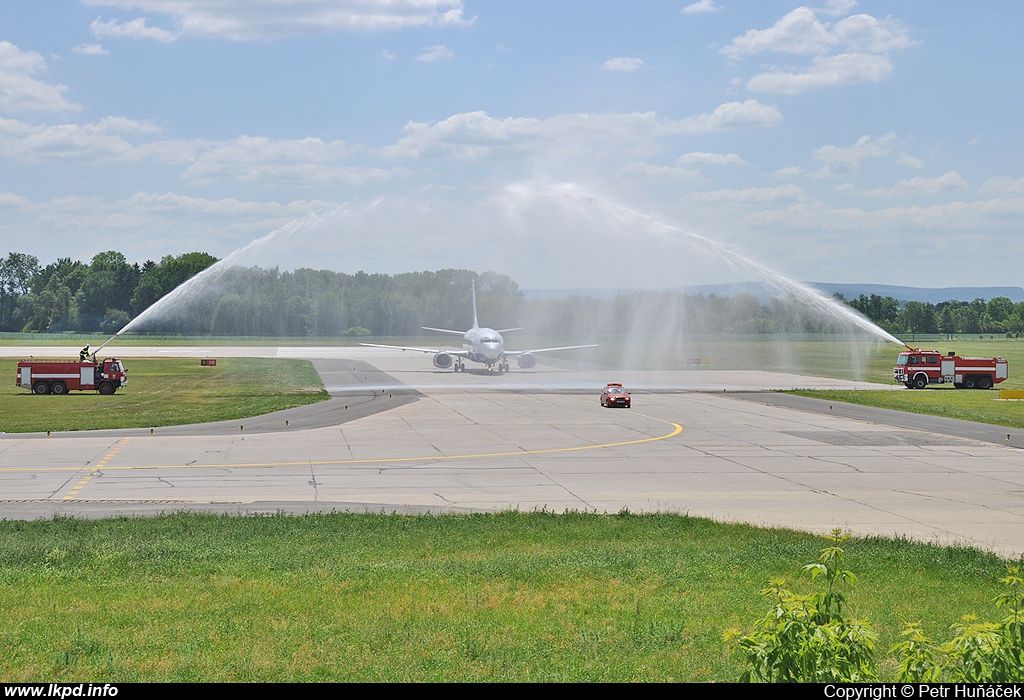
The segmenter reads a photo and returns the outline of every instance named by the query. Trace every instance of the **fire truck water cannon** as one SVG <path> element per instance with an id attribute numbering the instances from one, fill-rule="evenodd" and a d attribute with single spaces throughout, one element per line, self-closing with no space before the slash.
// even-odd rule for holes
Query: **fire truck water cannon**
<path id="1" fill-rule="evenodd" d="M 944 355 L 936 351 L 908 347 L 908 350 L 900 353 L 893 374 L 895 381 L 913 389 L 924 389 L 930 384 L 953 384 L 955 388 L 978 389 L 989 389 L 996 384 L 1006 380 L 1008 376 L 1008 362 L 1002 358 L 960 357 L 954 351 Z"/>
<path id="2" fill-rule="evenodd" d="M 16 385 L 41 395 L 50 394 L 62 395 L 72 390 L 79 391 L 94 390 L 103 395 L 113 395 L 118 389 L 126 386 L 128 381 L 126 369 L 118 358 L 97 359 L 95 353 L 87 354 L 84 349 L 79 360 L 38 360 L 32 359 L 19 361 L 17 369 Z"/>

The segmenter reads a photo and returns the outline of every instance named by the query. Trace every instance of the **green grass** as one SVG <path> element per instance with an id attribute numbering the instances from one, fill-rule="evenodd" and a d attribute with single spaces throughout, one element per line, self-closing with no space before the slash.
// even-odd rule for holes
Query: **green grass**
<path id="1" fill-rule="evenodd" d="M 0 359 L 0 376 L 9 379 L 0 385 L 0 429 L 9 432 L 68 431 L 113 428 L 153 427 L 244 418 L 324 400 L 328 397 L 317 373 L 308 361 L 276 359 L 222 358 L 215 367 L 201 367 L 198 359 L 162 358 L 158 359 L 128 358 L 123 361 L 128 372 L 129 384 L 112 396 L 102 396 L 94 392 L 70 392 L 65 396 L 39 395 L 15 386 L 17 359 Z"/>
<path id="2" fill-rule="evenodd" d="M 999 389 L 1024 389 L 1024 339 L 993 339 L 982 341 L 974 340 L 917 342 L 918 346 L 943 352 L 955 351 L 962 356 L 994 357 L 1001 356 L 1008 360 L 1009 378 L 991 390 L 957 390 L 950 385 L 932 385 L 923 390 L 871 391 L 796 391 L 791 393 L 828 400 L 980 422 L 1024 429 L 1024 407 L 1021 402 L 999 400 Z M 899 351 L 894 348 L 889 354 L 881 357 L 872 357 L 870 369 L 873 380 L 881 381 L 884 372 L 892 384 L 892 369 Z"/>
<path id="3" fill-rule="evenodd" d="M 759 594 L 771 577 L 796 577 L 801 565 L 815 560 L 826 540 L 810 535 L 724 524 L 683 516 L 508 513 L 469 516 L 335 515 L 237 518 L 184 514 L 138 519 L 0 522 L 0 677 L 8 681 L 731 681 L 743 670 L 722 635 L 729 628 L 747 629 L 768 608 Z M 971 611 L 994 620 L 992 604 L 1006 564 L 993 555 L 966 548 L 946 548 L 885 539 L 848 540 L 844 547 L 860 582 L 849 594 L 852 614 L 869 618 L 880 634 L 880 658 L 898 638 L 904 620 L 924 620 L 929 633 L 944 638 L 950 625 Z M 884 661 L 883 678 L 893 678 L 894 662 Z"/>

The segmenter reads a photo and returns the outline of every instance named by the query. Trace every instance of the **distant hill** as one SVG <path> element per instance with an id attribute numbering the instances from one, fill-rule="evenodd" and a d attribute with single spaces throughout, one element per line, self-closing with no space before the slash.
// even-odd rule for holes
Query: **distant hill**
<path id="1" fill-rule="evenodd" d="M 1015 303 L 1024 301 L 1024 287 L 971 287 L 923 288 L 889 285 L 867 284 L 839 284 L 814 282 L 808 284 L 830 295 L 837 292 L 842 294 L 847 299 L 856 298 L 861 294 L 893 297 L 902 301 L 912 301 L 936 303 L 952 300 L 971 301 L 977 298 L 990 299 L 996 297 L 1006 297 Z"/>
<path id="2" fill-rule="evenodd" d="M 990 299 L 996 297 L 1006 297 L 1015 303 L 1024 302 L 1024 287 L 970 287 L 924 288 L 890 285 L 849 283 L 845 284 L 811 282 L 807 284 L 828 296 L 838 292 L 848 299 L 854 299 L 862 294 L 894 297 L 902 302 L 911 301 L 936 303 L 952 300 L 971 301 L 977 298 Z M 695 286 L 680 288 L 685 293 L 732 297 L 747 291 L 755 295 L 763 305 L 775 293 L 769 286 L 755 282 Z M 526 289 L 522 290 L 526 300 L 547 299 L 566 299 L 574 295 L 602 299 L 611 299 L 621 294 L 627 294 L 641 290 L 631 289 Z"/>

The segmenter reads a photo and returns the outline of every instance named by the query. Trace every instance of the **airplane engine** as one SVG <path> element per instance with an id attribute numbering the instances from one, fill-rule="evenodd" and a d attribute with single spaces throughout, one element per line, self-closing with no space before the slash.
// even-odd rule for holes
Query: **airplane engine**
<path id="1" fill-rule="evenodd" d="M 535 367 L 537 363 L 536 356 L 530 353 L 524 353 L 518 356 L 517 361 L 520 368 L 525 369 L 529 369 Z"/>
<path id="2" fill-rule="evenodd" d="M 446 369 L 452 366 L 453 359 L 451 355 L 445 352 L 441 351 L 435 354 L 433 358 L 433 363 L 436 368 Z"/>

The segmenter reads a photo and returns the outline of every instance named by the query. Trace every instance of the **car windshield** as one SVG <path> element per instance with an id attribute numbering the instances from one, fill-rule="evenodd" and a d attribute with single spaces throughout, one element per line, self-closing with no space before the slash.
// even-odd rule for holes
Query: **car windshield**
<path id="1" fill-rule="evenodd" d="M 607 393 L 612 394 L 621 394 L 625 393 L 624 389 L 623 389 L 619 387 L 612 387 L 607 389 Z"/>
<path id="2" fill-rule="evenodd" d="M 898 356 L 897 366 L 906 366 L 908 363 L 908 356 L 903 354 Z"/>

